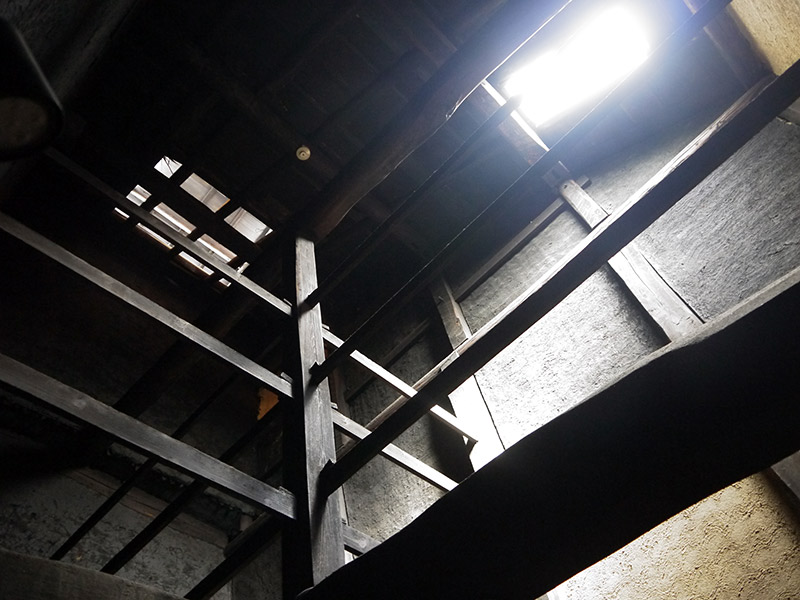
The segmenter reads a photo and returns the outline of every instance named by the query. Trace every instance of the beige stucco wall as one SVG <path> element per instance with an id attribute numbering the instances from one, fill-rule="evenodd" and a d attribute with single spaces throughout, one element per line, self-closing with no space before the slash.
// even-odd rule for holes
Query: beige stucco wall
<path id="1" fill-rule="evenodd" d="M 715 494 L 655 528 L 619 551 L 560 586 L 552 595 L 559 600 L 733 600 L 800 600 L 800 522 L 794 509 L 786 503 L 785 498 L 764 475 L 756 475 Z"/>
<path id="2" fill-rule="evenodd" d="M 754 45 L 762 54 L 776 74 L 781 74 L 800 58 L 800 0 L 734 0 L 731 5 L 733 12 L 749 35 Z"/>

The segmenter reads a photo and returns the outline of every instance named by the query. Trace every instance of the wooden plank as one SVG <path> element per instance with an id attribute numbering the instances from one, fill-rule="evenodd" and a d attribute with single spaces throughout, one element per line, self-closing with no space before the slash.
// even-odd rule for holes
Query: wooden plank
<path id="1" fill-rule="evenodd" d="M 18 390 L 84 424 L 93 426 L 128 446 L 149 456 L 159 457 L 160 461 L 204 482 L 224 492 L 229 493 L 253 505 L 265 508 L 291 519 L 295 518 L 295 498 L 288 492 L 276 489 L 184 443 L 174 439 L 120 412 L 85 394 L 4 355 L 0 355 L 0 382 Z"/>
<path id="2" fill-rule="evenodd" d="M 512 0 L 496 13 L 489 22 L 449 59 L 381 133 L 324 188 L 318 210 L 310 215 L 304 226 L 318 239 L 325 237 L 357 203 L 397 167 L 403 160 L 441 127 L 460 104 L 476 87 L 564 6 L 565 0 L 549 0 L 533 3 L 522 0 Z"/>
<path id="3" fill-rule="evenodd" d="M 456 482 L 393 444 L 389 444 L 380 452 L 383 456 L 424 480 L 444 491 L 449 491 L 456 487 Z M 333 411 L 333 423 L 339 430 L 351 437 L 362 439 L 371 433 L 370 430 L 337 411 Z"/>
<path id="4" fill-rule="evenodd" d="M 432 380 L 411 400 L 384 412 L 381 425 L 334 464 L 327 465 L 325 477 L 329 492 L 333 491 L 378 453 L 380 449 L 404 431 L 441 397 L 450 393 L 565 298 L 593 273 L 727 159 L 795 99 L 800 93 L 800 61 L 758 94 L 755 89 L 735 103 L 725 114 L 703 132 L 644 186 L 603 222 L 538 281 L 441 363 L 442 372 Z"/>
<path id="5" fill-rule="evenodd" d="M 286 269 L 293 279 L 296 298 L 296 340 L 293 355 L 294 402 L 288 407 L 284 423 L 283 440 L 284 485 L 294 493 L 298 504 L 298 519 L 283 531 L 284 596 L 292 598 L 306 588 L 319 582 L 344 564 L 344 549 L 339 494 L 322 494 L 319 479 L 323 466 L 337 457 L 332 419 L 331 396 L 327 380 L 319 382 L 312 381 L 310 367 L 324 356 L 323 332 L 320 307 L 308 308 L 304 303 L 317 284 L 314 243 L 299 236 L 289 250 L 294 269 Z"/>
<path id="6" fill-rule="evenodd" d="M 608 264 L 647 312 L 658 329 L 671 341 L 675 340 L 694 331 L 703 322 L 685 302 L 665 281 L 632 242 L 618 254 L 612 257 Z M 590 228 L 596 227 L 608 214 L 593 198 L 574 181 L 570 179 L 562 183 L 559 187 L 560 194 Z"/>
<path id="7" fill-rule="evenodd" d="M 0 229 L 59 263 L 115 297 L 164 325 L 182 337 L 249 375 L 276 393 L 285 397 L 291 397 L 291 386 L 288 382 L 186 321 L 57 245 L 8 216 L 0 212 Z"/>
<path id="8" fill-rule="evenodd" d="M 800 269 L 788 276 L 699 330 L 697 334 L 659 350 L 602 390 L 518 442 L 370 553 L 346 566 L 303 596 L 303 600 L 353 597 L 362 600 L 497 598 L 536 598 L 682 510 L 800 448 L 800 405 L 797 401 L 800 355 Z M 396 573 L 413 573 L 413 577 L 397 577 Z"/>
<path id="9" fill-rule="evenodd" d="M 396 391 L 406 397 L 411 398 L 418 393 L 416 389 L 358 351 L 353 351 L 350 356 L 355 362 L 365 368 L 376 377 Z M 435 405 L 430 408 L 430 415 L 469 440 L 476 441 L 476 432 L 460 421 L 457 417 L 440 406 Z M 343 341 L 328 330 L 323 330 L 323 339 L 336 348 L 340 347 Z"/>

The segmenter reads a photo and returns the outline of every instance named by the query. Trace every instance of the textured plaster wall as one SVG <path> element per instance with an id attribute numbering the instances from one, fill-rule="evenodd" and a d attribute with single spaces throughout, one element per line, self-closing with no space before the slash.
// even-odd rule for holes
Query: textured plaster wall
<path id="1" fill-rule="evenodd" d="M 584 571 L 557 589 L 556 596 L 561 600 L 603 599 L 608 600 L 689 600 L 728 600 L 740 598 L 750 600 L 797 600 L 800 588 L 800 530 L 795 510 L 786 504 L 784 498 L 764 475 L 756 475 L 719 492 L 660 525 L 600 563 Z"/>
<path id="2" fill-rule="evenodd" d="M 776 74 L 781 74 L 800 58 L 800 4 L 795 0 L 735 0 L 731 5 L 734 13 L 739 19 L 754 45 L 761 53 Z"/>

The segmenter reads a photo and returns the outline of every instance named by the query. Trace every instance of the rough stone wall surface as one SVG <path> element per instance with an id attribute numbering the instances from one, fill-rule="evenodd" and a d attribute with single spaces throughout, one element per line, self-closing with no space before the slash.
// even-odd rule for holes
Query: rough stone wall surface
<path id="1" fill-rule="evenodd" d="M 658 526 L 598 564 L 584 571 L 558 588 L 553 595 L 560 600 L 604 599 L 609 600 L 728 600 L 739 598 L 750 600 L 796 600 L 800 595 L 800 530 L 796 514 L 785 502 L 783 497 L 764 475 L 755 475 L 717 493 Z"/>
<path id="2" fill-rule="evenodd" d="M 106 498 L 96 491 L 67 476 L 56 475 L 17 482 L 5 482 L 0 491 L 0 545 L 10 551 L 47 558 Z M 167 528 L 125 567 L 118 573 L 121 577 L 182 596 L 223 559 L 221 547 L 196 538 L 173 528 Z M 96 526 L 65 558 L 65 562 L 97 570 L 118 550 L 150 522 L 151 515 L 145 515 L 119 504 L 109 516 Z M 231 595 L 226 586 L 214 597 L 218 600 L 227 600 Z"/>

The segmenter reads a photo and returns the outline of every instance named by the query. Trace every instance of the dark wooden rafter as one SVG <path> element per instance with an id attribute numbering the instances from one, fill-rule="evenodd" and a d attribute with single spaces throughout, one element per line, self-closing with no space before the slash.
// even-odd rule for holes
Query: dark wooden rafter
<path id="1" fill-rule="evenodd" d="M 560 302 L 579 285 L 721 164 L 787 106 L 800 94 L 800 62 L 759 92 L 757 88 L 748 93 L 699 136 L 622 206 L 600 224 L 579 244 L 537 282 L 466 342 L 457 348 L 440 366 L 442 372 L 431 380 L 412 400 L 391 407 L 391 413 L 383 415 L 381 425 L 334 464 L 328 464 L 326 475 L 327 491 L 333 491 L 365 464 L 387 443 L 394 439 L 418 419 L 428 407 L 453 390 Z"/>
<path id="2" fill-rule="evenodd" d="M 330 390 L 327 381 L 312 382 L 309 368 L 324 356 L 323 332 L 320 307 L 306 309 L 305 300 L 317 285 L 315 252 L 313 242 L 298 237 L 287 251 L 288 267 L 286 274 L 295 293 L 296 342 L 292 346 L 289 359 L 293 361 L 294 401 L 287 411 L 284 421 L 283 442 L 284 483 L 297 497 L 297 518 L 283 533 L 283 585 L 285 598 L 293 597 L 304 589 L 319 582 L 344 564 L 344 547 L 339 494 L 323 494 L 319 481 L 323 466 L 336 458 Z"/>
<path id="3" fill-rule="evenodd" d="M 505 210 L 519 195 L 528 190 L 529 186 L 542 187 L 542 178 L 563 159 L 570 150 L 626 97 L 640 82 L 635 71 L 612 91 L 498 197 L 473 218 L 466 227 L 444 246 L 405 284 L 386 301 L 376 312 L 364 319 L 340 348 L 329 356 L 324 363 L 315 367 L 315 376 L 321 378 L 328 374 L 355 348 L 371 335 L 390 316 L 440 275 L 461 248 L 470 240 L 473 233 L 479 231 Z M 728 4 L 731 0 L 710 0 L 707 4 L 662 40 L 650 57 L 651 63 L 657 64 L 685 46 L 692 38 Z"/>
<path id="4" fill-rule="evenodd" d="M 591 397 L 524 438 L 432 506 L 407 527 L 303 596 L 303 600 L 357 597 L 362 600 L 494 598 L 532 598 L 540 596 L 699 500 L 763 469 L 800 448 L 797 363 L 800 359 L 800 329 L 795 315 L 800 308 L 800 271 L 795 271 L 683 340 L 658 351 Z M 398 578 L 396 572 L 414 574 Z"/>
<path id="5" fill-rule="evenodd" d="M 301 225 L 318 239 L 325 237 L 359 201 L 383 180 L 410 154 L 441 127 L 469 94 L 519 47 L 569 2 L 558 0 L 532 3 L 521 0 L 512 0 L 493 16 L 491 20 L 448 60 L 380 134 L 323 189 L 318 209 Z"/>
<path id="6" fill-rule="evenodd" d="M 184 443 L 174 439 L 120 412 L 85 394 L 4 355 L 0 355 L 0 380 L 5 385 L 83 424 L 95 427 L 127 446 L 148 456 L 156 456 L 166 464 L 257 507 L 264 508 L 289 519 L 296 517 L 295 500 L 292 494 L 272 487 Z"/>

